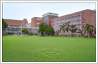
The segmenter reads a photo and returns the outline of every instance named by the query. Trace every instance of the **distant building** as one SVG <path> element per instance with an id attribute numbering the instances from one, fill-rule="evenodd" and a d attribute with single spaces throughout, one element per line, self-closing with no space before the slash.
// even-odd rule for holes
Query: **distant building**
<path id="1" fill-rule="evenodd" d="M 53 19 L 57 18 L 58 16 L 58 14 L 54 13 L 45 13 L 43 16 L 43 22 L 50 26 L 52 26 Z"/>
<path id="2" fill-rule="evenodd" d="M 70 22 L 70 25 L 76 25 L 77 28 L 83 31 L 84 31 L 83 27 L 85 24 L 89 24 L 94 26 L 96 29 L 96 11 L 95 10 L 91 10 L 88 9 L 80 11 L 65 15 L 59 17 L 58 14 L 54 13 L 49 13 L 51 12 L 43 14 L 43 17 L 35 17 L 31 18 L 31 23 L 28 23 L 27 19 L 19 20 L 8 19 L 4 19 L 4 20 L 8 25 L 8 27 L 6 31 L 8 33 L 21 34 L 22 27 L 23 28 L 27 28 L 28 29 L 30 33 L 34 34 L 38 34 L 39 32 L 39 25 L 42 23 L 44 23 L 52 27 L 53 27 L 54 31 L 60 35 L 68 35 L 72 34 L 69 32 L 65 32 L 65 33 L 61 31 L 60 33 L 60 25 L 62 25 L 67 22 Z M 77 29 L 76 35 L 80 35 L 79 31 Z"/>
<path id="3" fill-rule="evenodd" d="M 95 10 L 91 10 L 88 9 L 84 10 L 70 14 L 65 15 L 55 19 L 54 18 L 53 27 L 55 31 L 55 32 L 60 30 L 60 25 L 62 25 L 66 22 L 70 22 L 71 25 L 76 25 L 77 28 L 83 30 L 83 25 L 85 24 L 89 24 L 94 26 L 95 28 L 96 26 L 96 14 Z M 67 34 L 67 35 L 71 33 L 65 32 L 67 33 L 63 33 L 63 34 Z M 62 32 L 58 33 L 61 34 L 62 34 Z M 77 32 L 77 34 L 78 34 L 78 33 Z"/>
<path id="4" fill-rule="evenodd" d="M 31 29 L 32 34 L 38 34 L 39 32 L 39 25 L 43 22 L 41 17 L 34 17 L 31 19 L 31 23 L 32 31 Z"/>
<path id="5" fill-rule="evenodd" d="M 26 28 L 26 26 L 28 22 L 27 20 L 17 20 L 9 19 L 5 19 L 3 20 L 7 23 L 8 27 L 6 30 L 7 33 L 12 34 L 21 34 L 22 32 L 22 28 Z"/>
<path id="6" fill-rule="evenodd" d="M 42 23 L 42 18 L 40 17 L 33 17 L 31 20 L 31 26 L 34 27 L 39 27 L 39 24 Z"/>

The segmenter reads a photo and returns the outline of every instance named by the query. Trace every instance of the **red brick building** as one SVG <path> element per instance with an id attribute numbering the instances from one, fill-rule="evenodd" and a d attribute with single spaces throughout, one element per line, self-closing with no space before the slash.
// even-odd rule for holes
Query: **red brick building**
<path id="1" fill-rule="evenodd" d="M 31 26 L 34 27 L 38 27 L 41 22 L 42 24 L 42 18 L 40 17 L 33 17 L 31 20 Z"/>
<path id="2" fill-rule="evenodd" d="M 6 30 L 7 33 L 12 34 L 21 34 L 22 30 L 22 28 L 26 28 L 26 26 L 28 23 L 28 21 L 26 19 L 22 20 L 9 19 L 5 19 L 3 20 L 7 23 L 8 27 Z"/>
<path id="3" fill-rule="evenodd" d="M 55 18 L 58 18 L 58 14 L 54 13 L 52 13 L 48 12 L 50 13 L 45 13 L 43 16 L 43 22 L 50 26 L 52 26 L 52 22 L 53 22 Z"/>
<path id="4" fill-rule="evenodd" d="M 77 28 L 83 30 L 83 25 L 85 24 L 89 24 L 94 26 L 95 28 L 96 26 L 96 11 L 95 10 L 91 10 L 88 9 L 80 11 L 65 15 L 59 17 L 58 14 L 54 13 L 46 13 L 42 16 L 44 17 L 35 17 L 31 18 L 31 22 L 29 25 L 28 23 L 27 19 L 19 20 L 8 19 L 4 19 L 8 25 L 8 30 L 9 28 L 8 32 L 20 33 L 21 31 L 20 27 L 21 28 L 27 28 L 28 26 L 27 26 L 28 24 L 30 28 L 31 32 L 35 32 L 33 33 L 37 32 L 38 34 L 38 28 L 41 23 L 46 23 L 48 25 L 53 27 L 55 31 L 56 32 L 60 30 L 60 25 L 62 25 L 66 22 L 70 22 L 70 24 L 75 25 L 76 25 Z M 67 35 L 71 33 L 66 33 L 68 32 L 64 33 L 64 34 L 68 34 Z"/>
<path id="5" fill-rule="evenodd" d="M 77 11 L 79 12 L 74 12 L 74 13 L 61 16 L 55 19 L 54 20 L 52 24 L 54 25 L 52 25 L 55 31 L 55 32 L 60 30 L 60 25 L 62 25 L 66 22 L 70 22 L 71 25 L 76 25 L 77 28 L 83 30 L 83 25 L 85 24 L 89 24 L 94 26 L 95 28 L 96 26 L 96 12 L 97 11 L 93 10 L 85 9 L 87 10 Z M 68 32 L 64 33 L 62 33 L 67 35 L 71 33 L 66 33 Z"/>
<path id="6" fill-rule="evenodd" d="M 96 27 L 96 11 L 94 10 L 90 10 L 89 9 L 81 11 L 82 15 L 81 14 L 82 18 L 82 23 L 84 23 L 92 25 Z"/>

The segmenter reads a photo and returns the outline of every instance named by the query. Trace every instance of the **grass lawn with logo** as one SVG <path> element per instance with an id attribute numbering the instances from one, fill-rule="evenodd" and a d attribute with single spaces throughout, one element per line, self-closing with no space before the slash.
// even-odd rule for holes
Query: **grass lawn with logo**
<path id="1" fill-rule="evenodd" d="M 24 36 L 19 35 L 21 36 L 11 35 L 13 36 L 3 36 L 2 49 L 2 61 L 5 62 L 18 62 L 16 61 L 21 62 L 22 60 L 22 62 L 26 61 L 24 62 L 47 62 L 51 61 L 56 62 L 95 62 L 96 60 L 96 40 L 95 38 L 91 38 L 75 37 L 63 37 L 47 36 L 43 37 L 39 36 L 30 36 L 22 35 Z"/>

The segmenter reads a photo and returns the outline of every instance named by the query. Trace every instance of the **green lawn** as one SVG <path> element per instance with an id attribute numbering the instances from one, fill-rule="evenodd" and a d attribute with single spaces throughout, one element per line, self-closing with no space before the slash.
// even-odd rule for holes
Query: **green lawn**
<path id="1" fill-rule="evenodd" d="M 86 62 L 95 62 L 96 60 L 96 40 L 95 38 L 91 38 L 75 37 L 53 37 L 47 36 L 49 37 L 33 36 L 17 36 L 13 35 L 15 36 L 3 36 L 3 44 L 2 42 L 3 48 L 3 54 L 2 52 L 3 56 L 2 54 L 3 59 L 2 60 L 6 62 L 7 61 L 33 61 L 37 62 L 42 61 L 53 61 L 64 62 L 62 61 L 67 62 L 83 62 L 81 61 Z"/>

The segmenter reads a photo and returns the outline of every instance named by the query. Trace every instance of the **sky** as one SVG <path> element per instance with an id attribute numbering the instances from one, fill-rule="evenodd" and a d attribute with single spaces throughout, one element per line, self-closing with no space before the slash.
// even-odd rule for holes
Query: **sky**
<path id="1" fill-rule="evenodd" d="M 24 3 L 20 2 L 22 3 L 17 3 L 13 2 L 15 3 L 8 2 L 10 3 L 7 2 L 5 3 L 3 3 L 3 18 L 6 19 L 20 19 L 21 20 L 25 18 L 30 22 L 31 18 L 34 17 L 42 17 L 42 15 L 48 12 L 56 13 L 60 16 L 68 14 L 79 11 L 87 9 L 95 10 L 96 8 L 96 4 L 93 2 L 80 2 L 82 3 L 78 2 L 74 3 L 76 2 L 71 3 L 73 2 L 58 3 L 26 3 L 26 2 Z"/>

